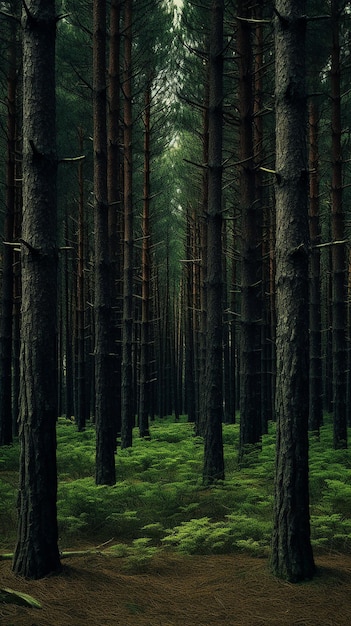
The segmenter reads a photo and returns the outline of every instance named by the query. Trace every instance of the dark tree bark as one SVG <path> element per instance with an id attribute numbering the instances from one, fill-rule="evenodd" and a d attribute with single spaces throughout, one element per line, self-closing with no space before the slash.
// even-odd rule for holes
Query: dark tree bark
<path id="1" fill-rule="evenodd" d="M 54 0 L 27 0 L 22 13 L 23 54 L 23 214 L 21 262 L 22 266 L 21 380 L 20 409 L 20 486 L 18 503 L 19 515 L 18 535 L 12 568 L 16 574 L 27 578 L 38 579 L 60 570 L 56 506 L 57 486 L 56 451 L 57 390 L 57 240 L 56 190 L 57 170 L 55 116 L 55 51 L 56 17 Z"/>
<path id="2" fill-rule="evenodd" d="M 261 348 L 260 352 L 261 374 L 260 394 L 261 398 L 261 428 L 262 434 L 268 432 L 268 421 L 273 419 L 272 386 L 272 351 L 273 339 L 271 334 L 269 286 L 270 264 L 270 232 L 271 222 L 270 218 L 271 208 L 268 194 L 264 192 L 263 174 L 261 170 L 264 160 L 264 85 L 263 80 L 265 72 L 264 61 L 264 26 L 262 21 L 263 13 L 263 3 L 258 3 L 254 9 L 253 13 L 257 23 L 253 31 L 253 85 L 254 89 L 253 98 L 253 143 L 255 178 L 255 203 L 257 247 L 258 255 L 256 259 L 258 272 L 261 266 L 262 281 L 260 286 L 256 281 L 256 293 L 259 300 L 257 304 L 258 321 L 261 318 Z"/>
<path id="3" fill-rule="evenodd" d="M 310 173 L 309 190 L 310 201 L 309 208 L 309 223 L 311 246 L 309 292 L 310 355 L 309 364 L 310 369 L 309 378 L 309 429 L 318 435 L 323 418 L 322 369 L 321 313 L 321 287 L 320 264 L 320 249 L 317 247 L 321 239 L 319 216 L 319 166 L 318 143 L 318 106 L 312 101 L 309 106 L 309 169 Z"/>
<path id="4" fill-rule="evenodd" d="M 20 330 L 21 308 L 21 270 L 20 263 L 15 263 L 13 271 L 14 284 L 13 295 L 13 314 L 12 318 L 13 322 L 12 335 L 12 402 L 13 430 L 15 435 L 18 435 L 19 415 L 20 377 Z M 21 236 L 22 218 L 22 210 L 23 206 L 22 199 L 22 161 L 18 160 L 16 164 L 16 170 L 15 177 L 17 182 L 16 185 L 15 211 L 14 220 L 14 240 L 18 241 Z M 22 151 L 22 143 L 17 139 L 17 149 L 20 154 Z M 19 130 L 17 134 L 22 136 L 22 130 Z M 21 129 L 21 124 L 18 120 L 18 125 Z M 20 120 L 22 116 L 18 115 L 18 119 Z"/>
<path id="5" fill-rule="evenodd" d="M 233 247 L 231 269 L 231 287 L 230 308 L 231 312 L 230 335 L 231 353 L 232 391 L 233 413 L 233 422 L 236 423 L 236 413 L 239 408 L 239 400 L 240 394 L 238 393 L 239 387 L 239 376 L 238 355 L 239 351 L 238 347 L 237 326 L 236 316 L 238 307 L 237 297 L 238 289 L 237 281 L 238 267 L 238 260 L 234 251 L 234 243 L 237 238 L 237 220 L 233 219 L 232 235 Z"/>
<path id="6" fill-rule="evenodd" d="M 142 240 L 142 291 L 140 341 L 140 379 L 139 383 L 140 387 L 139 406 L 139 431 L 141 437 L 148 437 L 149 435 L 150 374 L 150 360 L 149 356 L 150 352 L 150 291 L 151 269 L 150 212 L 150 136 L 151 126 L 150 122 L 151 112 L 151 84 L 146 88 L 145 99 L 144 124 L 144 174 L 143 189 Z"/>
<path id="7" fill-rule="evenodd" d="M 64 408 L 67 420 L 70 420 L 74 413 L 74 377 L 73 346 L 73 300 L 71 263 L 67 254 L 65 254 L 63 275 L 62 280 L 62 288 L 63 294 L 62 301 L 59 313 L 59 321 L 60 329 L 58 345 L 58 362 L 62 364 L 60 370 L 61 372 L 64 355 L 66 360 L 65 367 Z M 70 247 L 71 235 L 69 226 L 68 211 L 66 206 L 66 211 L 64 228 L 65 246 Z M 59 400 L 61 397 L 61 386 L 59 383 Z"/>
<path id="8" fill-rule="evenodd" d="M 261 409 L 260 386 L 261 356 L 261 330 L 262 308 L 261 290 L 260 231 L 259 226 L 260 204 L 256 202 L 253 135 L 253 88 L 252 83 L 253 55 L 251 26 L 248 20 L 251 16 L 250 2 L 243 0 L 238 5 L 239 20 L 237 45 L 240 65 L 239 80 L 239 114 L 240 160 L 242 164 L 240 171 L 241 238 L 241 315 L 240 338 L 240 436 L 239 459 L 243 461 L 247 447 L 259 443 L 261 435 Z"/>
<path id="9" fill-rule="evenodd" d="M 16 140 L 16 98 L 17 76 L 17 43 L 16 39 L 17 27 L 15 20 L 9 20 L 8 72 L 7 83 L 7 140 L 5 210 L 4 233 L 5 244 L 3 248 L 1 298 L 0 337 L 0 445 L 6 445 L 12 442 L 13 427 L 12 410 L 12 320 L 13 298 L 13 272 L 14 250 L 12 245 L 14 232 L 14 222 L 16 195 L 15 175 L 16 169 L 15 162 Z"/>
<path id="10" fill-rule="evenodd" d="M 121 431 L 121 336 L 122 314 L 121 310 L 122 296 L 121 290 L 122 286 L 122 181 L 121 133 L 120 76 L 120 45 L 121 37 L 120 30 L 121 8 L 121 0 L 112 0 L 110 10 L 109 66 L 108 71 L 109 76 L 108 93 L 108 139 L 107 158 L 108 214 L 109 248 L 111 267 L 111 291 L 112 313 L 111 344 L 113 348 L 111 352 L 111 362 L 114 392 L 113 400 L 114 412 L 114 422 L 116 434 Z"/>
<path id="11" fill-rule="evenodd" d="M 202 193 L 200 215 L 195 235 L 194 256 L 195 262 L 193 267 L 194 275 L 193 291 L 194 295 L 193 307 L 194 329 L 194 358 L 196 358 L 196 430 L 198 435 L 204 435 L 206 408 L 204 404 L 205 397 L 201 390 L 206 386 L 207 307 L 207 256 L 208 242 L 207 225 L 208 195 L 208 179 L 209 175 L 208 168 L 204 168 L 202 174 Z M 209 163 L 209 63 L 207 63 L 205 70 L 204 107 L 202 115 L 202 155 L 203 163 Z M 195 259 L 201 258 L 199 264 Z"/>
<path id="12" fill-rule="evenodd" d="M 133 191 L 132 134 L 133 125 L 132 114 L 132 28 L 133 0 L 126 0 L 124 12 L 124 35 L 125 39 L 124 48 L 123 94 L 124 100 L 124 249 L 123 272 L 123 309 L 122 332 L 122 378 L 121 447 L 126 448 L 132 446 L 132 434 L 134 423 L 133 367 L 133 269 L 134 247 Z"/>
<path id="13" fill-rule="evenodd" d="M 195 423 L 196 419 L 196 398 L 195 375 L 194 346 L 193 311 L 193 263 L 191 262 L 192 256 L 192 235 L 193 227 L 189 207 L 187 207 L 186 218 L 186 240 L 185 287 L 185 304 L 186 308 L 185 317 L 185 343 L 186 347 L 185 356 L 185 407 L 188 417 L 188 421 Z"/>
<path id="14" fill-rule="evenodd" d="M 346 252 L 343 202 L 342 175 L 343 170 L 341 137 L 342 133 L 341 116 L 340 59 L 339 20 L 340 4 L 339 0 L 331 0 L 332 32 L 331 74 L 332 132 L 332 179 L 331 200 L 332 204 L 331 231 L 333 244 L 331 253 L 332 259 L 332 343 L 333 365 L 333 408 L 334 448 L 347 448 L 347 443 L 346 386 L 347 346 L 346 322 L 347 318 Z"/>
<path id="15" fill-rule="evenodd" d="M 86 359 L 85 336 L 85 310 L 86 306 L 84 269 L 85 267 L 85 217 L 84 210 L 85 204 L 84 181 L 84 164 L 81 160 L 78 165 L 78 183 L 79 187 L 78 208 L 78 231 L 77 254 L 77 295 L 76 318 L 76 403 L 75 418 L 78 430 L 81 431 L 85 429 L 87 413 L 86 402 Z M 80 154 L 83 154 L 84 142 L 83 130 L 79 129 L 79 144 Z"/>
<path id="16" fill-rule="evenodd" d="M 209 131 L 208 188 L 207 271 L 207 333 L 206 356 L 206 388 L 202 391 L 205 395 L 205 418 L 203 484 L 211 484 L 218 480 L 224 479 L 224 468 L 222 430 L 223 406 L 222 319 L 222 209 L 222 118 L 223 96 L 223 24 L 224 0 L 213 0 L 211 7 L 210 45 L 209 56 Z"/>
<path id="17" fill-rule="evenodd" d="M 309 246 L 307 194 L 308 176 L 306 141 L 305 40 L 306 19 L 305 15 L 306 3 L 302 0 L 277 0 L 275 22 L 276 85 L 275 90 L 276 114 L 276 198 L 277 222 L 276 241 L 277 349 L 277 381 L 276 404 L 277 426 L 275 488 L 273 520 L 272 554 L 271 565 L 275 575 L 293 582 L 310 578 L 314 575 L 314 564 L 310 538 L 308 475 L 308 251 Z"/>
<path id="18" fill-rule="evenodd" d="M 234 413 L 232 399 L 232 388 L 230 354 L 230 318 L 228 286 L 228 260 L 229 256 L 228 251 L 227 221 L 223 219 L 223 232 L 222 236 L 223 246 L 223 309 L 224 313 L 223 328 L 223 394 L 224 416 L 223 418 L 225 423 L 233 423 Z"/>
<path id="19" fill-rule="evenodd" d="M 93 75 L 94 87 L 93 91 L 94 101 L 94 205 L 95 277 L 95 411 L 96 433 L 96 484 L 115 484 L 115 430 L 113 421 L 111 361 L 110 351 L 111 321 L 110 264 L 108 241 L 107 159 L 106 98 L 106 0 L 94 0 L 93 9 Z"/>

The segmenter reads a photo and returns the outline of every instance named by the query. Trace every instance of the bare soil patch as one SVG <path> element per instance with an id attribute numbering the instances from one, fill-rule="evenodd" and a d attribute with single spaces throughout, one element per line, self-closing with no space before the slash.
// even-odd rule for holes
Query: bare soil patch
<path id="1" fill-rule="evenodd" d="M 63 559 L 63 574 L 38 581 L 26 581 L 12 575 L 10 561 L 0 561 L 0 587 L 7 587 L 30 594 L 42 603 L 42 610 L 0 603 L 0 626 L 223 626 L 351 626 L 351 555 L 325 555 L 316 557 L 318 572 L 314 580 L 306 583 L 294 585 L 276 579 L 270 574 L 266 560 L 240 555 L 182 557 L 174 554 L 166 553 L 154 558 L 146 572 L 137 574 L 125 572 L 122 559 L 100 553 Z"/>

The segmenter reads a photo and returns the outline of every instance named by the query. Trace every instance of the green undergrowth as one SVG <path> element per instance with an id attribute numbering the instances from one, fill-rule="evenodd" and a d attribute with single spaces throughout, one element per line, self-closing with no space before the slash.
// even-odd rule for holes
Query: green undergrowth
<path id="1" fill-rule="evenodd" d="M 108 541 L 115 556 L 124 556 L 131 568 L 142 569 L 157 551 L 170 549 L 189 554 L 218 554 L 242 551 L 265 557 L 269 552 L 271 529 L 275 440 L 274 424 L 270 425 L 269 433 L 263 437 L 261 449 L 247 450 L 244 464 L 238 465 L 239 425 L 224 425 L 223 433 L 226 473 L 226 479 L 209 488 L 202 485 L 203 441 L 193 435 L 193 426 L 184 420 L 176 423 L 169 418 L 151 423 L 151 440 L 140 439 L 136 430 L 132 449 L 118 450 L 116 457 L 116 486 L 95 486 L 94 479 L 95 446 L 94 431 L 92 424 L 82 433 L 77 432 L 74 423 L 59 419 L 57 456 L 59 477 L 58 494 L 58 515 L 61 550 L 80 545 L 98 545 Z M 332 425 L 327 421 L 318 439 L 311 435 L 310 452 L 310 492 L 312 539 L 315 550 L 351 551 L 351 453 L 347 450 L 332 450 Z M 0 516 L 1 550 L 10 550 L 15 541 L 18 444 L 0 449 Z"/>

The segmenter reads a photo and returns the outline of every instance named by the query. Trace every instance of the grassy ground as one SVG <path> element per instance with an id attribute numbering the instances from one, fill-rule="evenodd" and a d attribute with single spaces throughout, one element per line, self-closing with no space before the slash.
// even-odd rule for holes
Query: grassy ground
<path id="1" fill-rule="evenodd" d="M 248 453 L 245 467 L 239 468 L 237 460 L 239 425 L 224 425 L 226 479 L 210 488 L 204 488 L 201 483 L 203 445 L 200 438 L 194 437 L 192 425 L 185 422 L 175 423 L 170 419 L 154 422 L 151 426 L 151 440 L 141 440 L 135 432 L 133 449 L 118 450 L 116 458 L 117 484 L 113 487 L 96 487 L 94 483 L 94 430 L 91 425 L 84 433 L 78 433 L 71 422 L 60 418 L 58 426 L 58 465 L 59 475 L 58 508 L 60 547 L 63 551 L 81 544 L 100 544 L 108 542 L 110 552 L 121 557 L 127 557 L 134 567 L 142 566 L 159 551 L 171 548 L 184 554 L 229 554 L 239 552 L 256 556 L 268 556 L 270 544 L 274 457 L 274 424 L 270 426 L 270 433 L 263 437 L 262 448 Z M 319 440 L 312 437 L 310 447 L 310 491 L 313 546 L 316 552 L 351 552 L 351 452 L 332 450 L 332 426 L 328 421 L 322 429 Z M 12 550 L 15 540 L 18 445 L 0 448 L 0 548 L 2 552 Z"/>

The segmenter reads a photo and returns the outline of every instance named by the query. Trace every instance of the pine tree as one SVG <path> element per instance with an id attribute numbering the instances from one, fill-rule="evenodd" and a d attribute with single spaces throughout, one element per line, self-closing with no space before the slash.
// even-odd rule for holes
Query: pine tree
<path id="1" fill-rule="evenodd" d="M 21 244 L 22 288 L 21 358 L 20 437 L 21 448 L 20 461 L 19 521 L 17 542 L 12 570 L 17 574 L 27 578 L 37 579 L 60 570 L 56 505 L 57 485 L 56 454 L 57 382 L 56 348 L 57 342 L 57 252 L 56 190 L 57 168 L 55 120 L 55 50 L 56 17 L 54 0 L 29 0 L 22 9 L 23 59 L 23 219 Z"/>
<path id="2" fill-rule="evenodd" d="M 302 0 L 277 0 L 275 11 L 275 72 L 276 134 L 276 201 L 277 219 L 276 242 L 277 338 L 277 378 L 276 401 L 277 429 L 275 486 L 271 564 L 274 574 L 293 582 L 310 578 L 314 575 L 314 564 L 310 536 L 308 477 L 308 251 L 309 247 L 307 201 L 308 171 L 306 141 L 305 43 L 306 19 L 305 15 L 306 3 Z"/>
<path id="3" fill-rule="evenodd" d="M 211 19 L 209 57 L 209 117 L 208 186 L 207 243 L 207 325 L 206 366 L 205 411 L 204 454 L 203 480 L 206 485 L 224 478 L 224 467 L 222 434 L 223 402 L 222 327 L 222 212 L 222 135 L 223 77 L 223 28 L 224 0 L 213 0 L 211 6 Z"/>
<path id="4" fill-rule="evenodd" d="M 94 107 L 94 198 L 95 284 L 94 312 L 95 316 L 95 409 L 96 431 L 96 484 L 115 484 L 115 432 L 113 416 L 112 393 L 112 373 L 110 351 L 111 316 L 110 263 L 108 241 L 108 208 L 107 185 L 107 144 L 106 109 L 106 0 L 95 0 L 93 7 L 93 32 L 94 42 L 93 47 Z"/>

